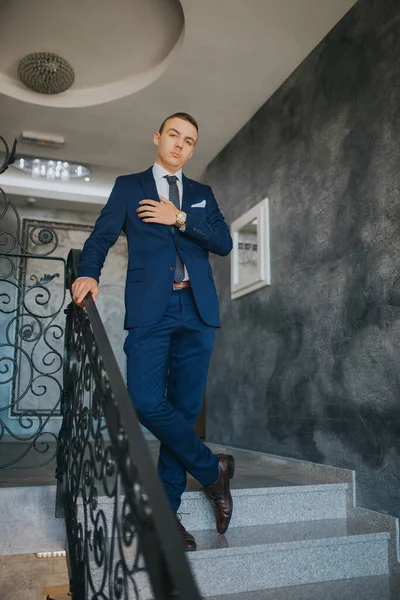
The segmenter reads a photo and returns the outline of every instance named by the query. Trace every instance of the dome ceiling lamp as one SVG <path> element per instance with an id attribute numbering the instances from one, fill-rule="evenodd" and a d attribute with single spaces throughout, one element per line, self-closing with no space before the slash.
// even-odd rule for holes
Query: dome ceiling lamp
<path id="1" fill-rule="evenodd" d="M 55 95 L 66 91 L 73 85 L 75 78 L 75 74 L 73 69 L 69 62 L 57 54 L 46 52 L 35 52 L 27 55 L 19 61 L 18 70 L 18 76 L 22 83 L 29 89 L 37 93 Z"/>

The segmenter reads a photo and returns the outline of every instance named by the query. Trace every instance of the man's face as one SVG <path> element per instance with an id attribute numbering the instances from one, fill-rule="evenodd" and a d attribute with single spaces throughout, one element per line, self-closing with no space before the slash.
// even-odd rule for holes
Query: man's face
<path id="1" fill-rule="evenodd" d="M 155 133 L 154 138 L 154 142 L 158 149 L 157 162 L 167 170 L 173 174 L 183 167 L 187 161 L 191 158 L 198 136 L 197 130 L 191 123 L 176 117 L 168 120 L 165 124 L 162 133 Z"/>

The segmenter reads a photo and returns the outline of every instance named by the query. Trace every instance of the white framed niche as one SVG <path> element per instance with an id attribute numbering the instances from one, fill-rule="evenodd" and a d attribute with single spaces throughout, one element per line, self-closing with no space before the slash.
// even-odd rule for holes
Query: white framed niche
<path id="1" fill-rule="evenodd" d="M 233 244 L 231 255 L 231 300 L 235 299 L 259 289 L 270 284 L 270 254 L 269 231 L 269 200 L 266 198 L 233 222 L 231 226 L 231 233 Z"/>

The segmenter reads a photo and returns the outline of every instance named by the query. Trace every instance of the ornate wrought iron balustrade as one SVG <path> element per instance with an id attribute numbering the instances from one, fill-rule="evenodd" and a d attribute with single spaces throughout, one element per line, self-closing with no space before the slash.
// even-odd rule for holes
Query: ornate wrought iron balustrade
<path id="1" fill-rule="evenodd" d="M 0 452 L 0 470 L 11 469 L 22 469 L 44 466 L 53 460 L 56 454 L 57 435 L 60 425 L 60 408 L 62 385 L 62 363 L 64 324 L 63 306 L 65 301 L 64 273 L 66 260 L 54 255 L 58 246 L 57 232 L 49 225 L 36 223 L 31 220 L 22 221 L 15 205 L 0 187 L 0 441 L 3 451 L 7 441 L 20 443 L 7 444 L 8 452 Z M 0 135 L 0 143 L 4 148 L 5 155 L 0 170 L 1 175 L 15 161 L 16 141 L 11 150 L 6 141 Z"/>
<path id="2" fill-rule="evenodd" d="M 141 429 L 93 299 L 90 294 L 85 300 L 85 311 L 72 303 L 67 308 L 62 406 L 63 421 L 59 437 L 58 466 L 58 514 L 65 517 L 68 542 L 68 558 L 73 600 L 134 600 L 166 599 L 201 600 L 192 577 L 174 517 L 165 496 Z M 80 251 L 70 251 L 67 267 L 67 288 L 71 287 Z"/>

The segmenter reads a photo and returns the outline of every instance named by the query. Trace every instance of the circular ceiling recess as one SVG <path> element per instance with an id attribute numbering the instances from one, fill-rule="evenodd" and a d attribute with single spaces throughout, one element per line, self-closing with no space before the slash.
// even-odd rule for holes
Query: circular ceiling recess
<path id="1" fill-rule="evenodd" d="M 58 107 L 82 107 L 105 103 L 134 93 L 155 82 L 174 60 L 183 42 L 184 30 L 184 17 L 180 0 L 85 0 L 84 6 L 81 0 L 71 0 L 67 3 L 59 3 L 52 0 L 36 0 L 28 3 L 23 0 L 2 3 L 0 10 L 0 91 L 14 98 L 35 104 Z"/>

